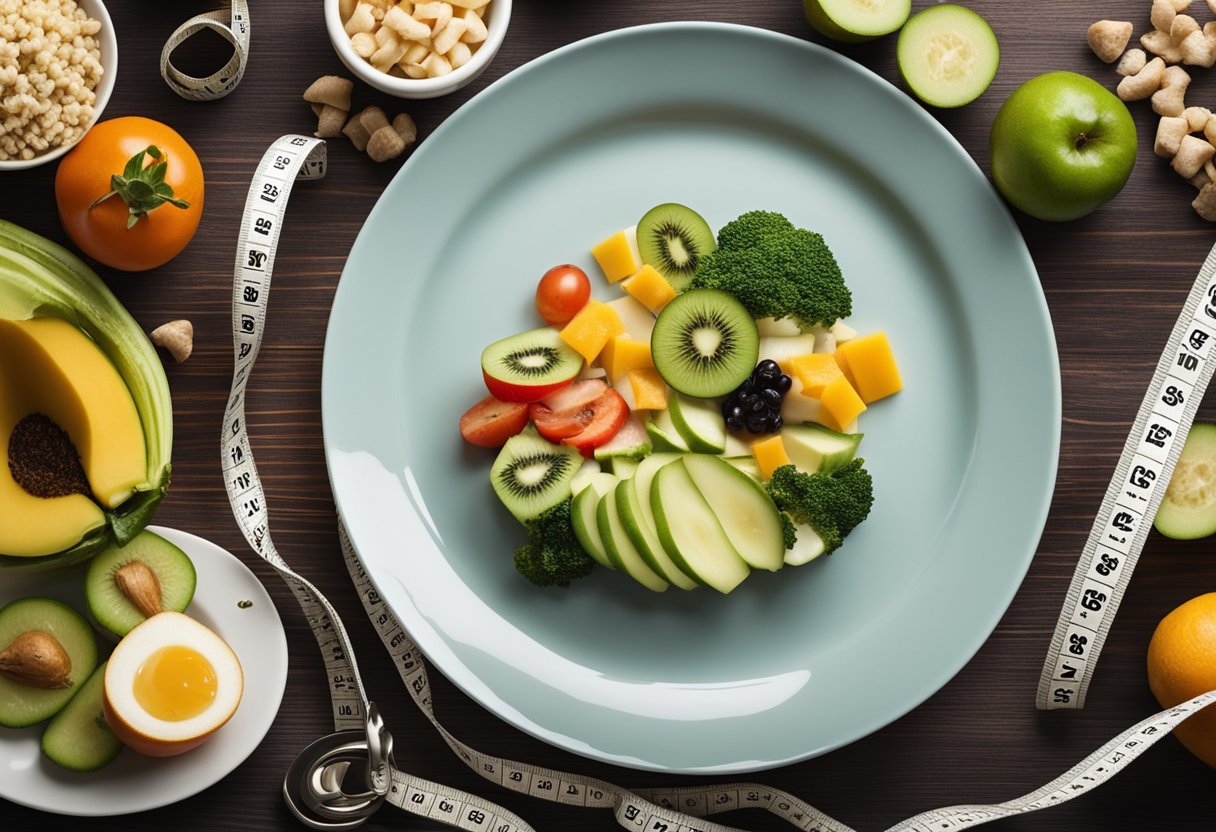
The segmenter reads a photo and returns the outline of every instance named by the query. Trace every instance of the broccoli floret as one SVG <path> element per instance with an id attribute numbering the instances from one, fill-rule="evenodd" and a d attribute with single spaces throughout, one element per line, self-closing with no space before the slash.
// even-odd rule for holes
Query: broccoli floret
<path id="1" fill-rule="evenodd" d="M 776 505 L 796 523 L 810 526 L 823 538 L 828 554 L 839 547 L 847 535 L 868 516 L 873 503 L 873 487 L 871 475 L 863 467 L 864 460 L 859 458 L 832 472 L 810 474 L 798 470 L 792 465 L 777 467 L 766 485 Z"/>
<path id="2" fill-rule="evenodd" d="M 793 523 L 788 514 L 784 512 L 779 512 L 780 522 L 781 520 L 784 548 L 787 550 L 793 549 L 797 540 L 797 534 Z"/>
<path id="3" fill-rule="evenodd" d="M 717 288 L 735 296 L 755 318 L 792 318 L 805 328 L 818 324 L 828 326 L 852 313 L 851 297 L 838 264 L 821 235 L 804 229 L 795 228 L 784 216 L 771 212 L 754 211 L 744 214 L 719 230 L 719 248 L 702 259 L 690 285 L 694 288 Z"/>
<path id="4" fill-rule="evenodd" d="M 575 535 L 571 522 L 571 509 L 572 499 L 567 499 L 525 523 L 529 540 L 515 551 L 514 561 L 517 571 L 536 586 L 568 586 L 571 581 L 589 574 L 597 564 L 584 550 Z"/>

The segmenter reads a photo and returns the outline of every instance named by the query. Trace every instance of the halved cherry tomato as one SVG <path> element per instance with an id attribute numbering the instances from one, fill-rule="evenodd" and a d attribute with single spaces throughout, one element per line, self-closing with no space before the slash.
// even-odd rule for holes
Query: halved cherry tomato
<path id="1" fill-rule="evenodd" d="M 624 399 L 614 390 L 610 388 L 598 399 L 591 406 L 595 413 L 594 418 L 581 433 L 564 440 L 563 443 L 576 448 L 584 458 L 592 458 L 595 449 L 611 440 L 620 430 L 628 418 L 630 411 Z"/>
<path id="2" fill-rule="evenodd" d="M 550 269 L 541 277 L 536 294 L 536 303 L 539 314 L 548 323 L 555 326 L 567 324 L 584 307 L 590 298 L 591 288 L 589 278 L 581 268 L 570 264 L 563 264 Z"/>
<path id="3" fill-rule="evenodd" d="M 489 395 L 473 406 L 460 419 L 460 432 L 465 440 L 480 447 L 495 448 L 501 447 L 511 437 L 521 432 L 528 423 L 528 404 L 522 403 L 503 402 Z"/>
<path id="4" fill-rule="evenodd" d="M 606 382 L 600 379 L 590 379 L 576 382 L 530 405 L 528 415 L 542 436 L 552 442 L 558 442 L 581 433 L 593 420 L 595 416 L 593 405 L 608 389 Z"/>

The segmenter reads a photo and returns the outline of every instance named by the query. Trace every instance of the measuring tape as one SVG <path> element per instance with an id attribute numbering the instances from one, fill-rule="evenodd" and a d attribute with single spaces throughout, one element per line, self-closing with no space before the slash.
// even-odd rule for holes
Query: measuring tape
<path id="1" fill-rule="evenodd" d="M 216 100 L 230 94 L 241 81 L 247 65 L 250 41 L 248 0 L 231 0 L 231 10 L 227 13 L 219 10 L 194 16 L 177 28 L 164 45 L 160 58 L 160 74 L 173 91 L 183 98 L 198 101 Z M 176 68 L 171 61 L 171 54 L 183 42 L 204 29 L 212 30 L 233 46 L 233 55 L 220 70 L 204 78 L 187 75 Z"/>
<path id="2" fill-rule="evenodd" d="M 1040 676 L 1036 699 L 1038 709 L 1082 709 L 1096 664 L 1202 399 L 1216 367 L 1210 356 L 1216 333 L 1216 245 L 1201 267 L 1158 363 L 1076 567 Z"/>
<path id="3" fill-rule="evenodd" d="M 222 428 L 221 455 L 226 487 L 236 521 L 252 548 L 280 573 L 299 602 L 322 651 L 330 686 L 335 734 L 322 738 L 300 754 L 284 780 L 284 795 L 292 811 L 306 824 L 318 829 L 350 829 L 360 824 L 384 804 L 460 829 L 482 832 L 533 832 L 533 828 L 514 813 L 484 798 L 401 771 L 393 763 L 392 740 L 363 688 L 350 641 L 335 610 L 313 585 L 290 569 L 271 542 L 266 502 L 247 434 L 244 406 L 246 387 L 263 339 L 274 259 L 288 199 L 296 179 L 317 179 L 325 174 L 325 143 L 312 137 L 288 135 L 275 141 L 258 164 L 248 195 L 238 240 L 233 291 L 234 376 Z M 509 760 L 479 751 L 455 737 L 436 718 L 424 658 L 378 593 L 352 545 L 344 525 L 338 521 L 339 539 L 345 562 L 366 611 L 414 703 L 457 756 L 481 777 L 507 789 L 556 803 L 611 811 L 622 828 L 644 832 L 739 832 L 706 818 L 738 809 L 763 809 L 808 832 L 854 832 L 850 828 L 785 791 L 747 782 L 664 789 L 626 789 L 598 779 Z M 1119 735 L 1065 773 L 1034 792 L 1001 804 L 950 807 L 926 812 L 896 824 L 887 832 L 938 832 L 961 829 L 1063 803 L 1106 782 L 1188 717 L 1216 701 L 1215 690 L 1148 718 Z M 351 771 L 363 773 L 356 791 L 346 791 Z M 1212 257 L 1204 270 L 1216 269 Z"/>

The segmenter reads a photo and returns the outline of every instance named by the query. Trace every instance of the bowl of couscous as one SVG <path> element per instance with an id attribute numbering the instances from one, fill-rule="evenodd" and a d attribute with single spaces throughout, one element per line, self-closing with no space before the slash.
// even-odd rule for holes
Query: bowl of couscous
<path id="1" fill-rule="evenodd" d="M 0 0 L 0 171 L 28 168 L 57 159 L 66 153 L 100 117 L 113 90 L 117 69 L 117 44 L 111 19 L 102 0 Z"/>

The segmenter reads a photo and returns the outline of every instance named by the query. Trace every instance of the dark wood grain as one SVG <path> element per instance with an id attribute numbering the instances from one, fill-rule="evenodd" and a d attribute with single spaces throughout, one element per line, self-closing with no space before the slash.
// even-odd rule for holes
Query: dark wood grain
<path id="1" fill-rule="evenodd" d="M 822 758 L 758 775 L 758 779 L 790 790 L 862 830 L 878 830 L 923 809 L 960 802 L 999 801 L 1033 789 L 1157 707 L 1145 682 L 1144 652 L 1155 623 L 1179 602 L 1216 587 L 1216 559 L 1210 542 L 1178 543 L 1152 537 L 1109 639 L 1089 707 L 1082 713 L 1038 713 L 1032 705 L 1038 672 L 1073 566 L 1169 327 L 1216 232 L 1189 208 L 1192 190 L 1151 153 L 1155 118 L 1142 103 L 1132 107 L 1142 143 L 1128 188 L 1110 205 L 1090 217 L 1062 226 L 1017 217 L 1032 252 L 1056 327 L 1064 391 L 1061 462 L 1050 517 L 1028 577 L 994 634 L 963 671 L 926 703 L 881 731 Z M 172 318 L 191 318 L 198 332 L 194 358 L 169 370 L 176 412 L 175 485 L 156 521 L 205 536 L 241 555 L 264 580 L 282 612 L 293 653 L 288 693 L 270 734 L 251 758 L 212 789 L 176 805 L 121 820 L 123 829 L 256 830 L 297 828 L 278 795 L 279 781 L 296 751 L 327 729 L 328 707 L 318 654 L 290 595 L 275 575 L 249 554 L 228 510 L 218 464 L 217 433 L 231 370 L 229 311 L 231 266 L 241 206 L 256 162 L 271 140 L 286 132 L 313 129 L 300 94 L 311 78 L 341 69 L 324 33 L 320 3 L 256 0 L 253 4 L 253 52 L 245 82 L 233 96 L 213 104 L 186 103 L 173 95 L 156 75 L 160 45 L 180 19 L 213 3 L 111 2 L 121 50 L 122 69 L 107 116 L 142 113 L 171 123 L 198 149 L 207 173 L 207 204 L 198 236 L 184 254 L 159 271 L 139 276 L 99 271 L 147 329 Z M 616 829 L 609 815 L 556 807 L 485 784 L 460 765 L 399 690 L 395 673 L 362 615 L 340 562 L 321 446 L 319 386 L 325 320 L 346 254 L 396 164 L 376 166 L 338 142 L 326 186 L 296 191 L 276 267 L 275 313 L 249 399 L 251 428 L 279 546 L 335 602 L 351 630 L 366 679 L 395 733 L 402 768 L 501 801 L 542 829 Z M 407 105 L 425 136 L 475 92 L 511 69 L 562 44 L 621 26 L 660 20 L 709 19 L 751 24 L 814 40 L 796 0 L 669 0 L 665 2 L 520 0 L 505 45 L 489 71 L 474 86 L 444 99 Z M 992 89 L 969 108 L 935 115 L 987 171 L 989 127 L 1001 102 L 1021 81 L 1046 70 L 1071 68 L 1114 86 L 1115 75 L 1085 48 L 1085 28 L 1097 17 L 1133 20 L 1139 33 L 1147 26 L 1148 0 L 1077 3 L 984 1 L 969 4 L 989 18 L 1001 41 L 1002 65 Z M 1212 773 L 1170 739 L 1101 791 L 1049 812 L 993 824 L 993 830 L 1212 829 L 1216 806 Z M 439 714 L 461 736 L 488 751 L 632 784 L 689 781 L 616 769 L 566 754 L 506 726 L 432 673 Z M 0 215 L 66 244 L 55 215 L 51 167 L 0 176 Z M 893 38 L 840 50 L 897 84 Z M 7 803 L 0 808 L 4 829 L 32 828 L 60 822 Z M 1200 73 L 1187 100 L 1212 105 L 1214 84 Z M 378 102 L 394 113 L 403 105 L 359 87 L 356 104 Z M 758 830 L 787 828 L 768 817 L 737 817 L 735 822 Z M 117 829 L 116 820 L 71 820 L 74 830 Z M 367 829 L 402 828 L 406 821 L 386 810 Z M 1216 418 L 1216 404 L 1204 403 L 1200 417 Z"/>

